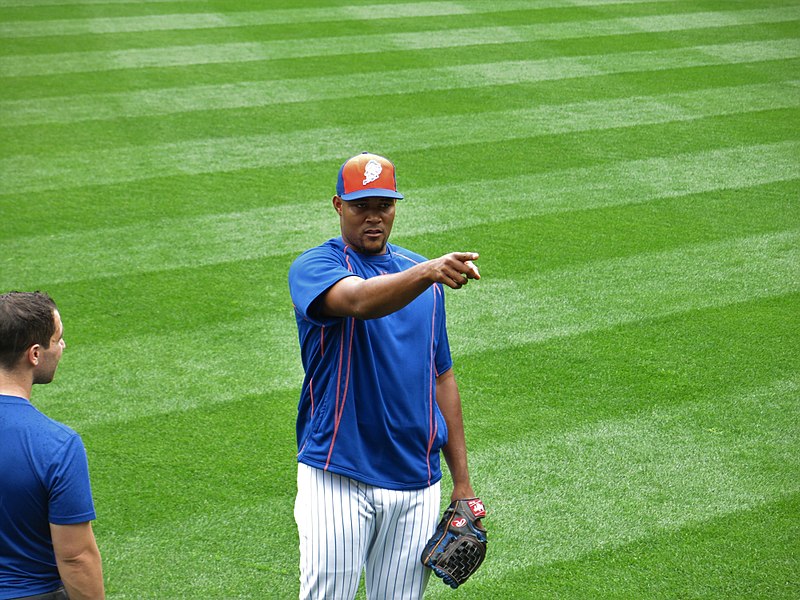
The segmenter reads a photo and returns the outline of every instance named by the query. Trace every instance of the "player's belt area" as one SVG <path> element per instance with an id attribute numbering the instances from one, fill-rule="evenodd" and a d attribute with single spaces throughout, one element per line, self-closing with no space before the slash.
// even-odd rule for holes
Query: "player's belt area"
<path id="1" fill-rule="evenodd" d="M 63 586 L 55 591 L 31 596 L 20 597 L 12 600 L 69 600 L 69 597 Z"/>

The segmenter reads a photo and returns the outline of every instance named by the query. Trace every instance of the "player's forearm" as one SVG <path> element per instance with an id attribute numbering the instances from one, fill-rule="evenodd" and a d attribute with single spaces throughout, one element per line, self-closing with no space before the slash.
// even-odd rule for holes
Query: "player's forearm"
<path id="1" fill-rule="evenodd" d="M 350 277 L 342 280 L 331 289 L 326 296 L 324 303 L 325 312 L 331 316 L 352 317 L 365 320 L 383 317 L 403 308 L 430 287 L 433 282 L 423 263 L 401 272 L 365 279 Z"/>
<path id="2" fill-rule="evenodd" d="M 405 307 L 434 283 L 441 283 L 455 289 L 461 288 L 470 279 L 479 279 L 480 275 L 472 261 L 478 259 L 478 254 L 457 252 L 423 262 L 401 272 L 364 279 L 354 276 L 345 278 L 336 283 L 326 294 L 323 301 L 323 312 L 329 316 L 371 319 L 382 317 L 390 314 Z"/>
<path id="3" fill-rule="evenodd" d="M 101 600 L 105 597 L 102 570 L 101 558 L 91 526 L 91 521 L 77 524 L 63 525 L 50 524 L 51 535 L 58 571 L 71 600 Z"/>
<path id="4" fill-rule="evenodd" d="M 432 285 L 433 279 L 427 275 L 424 263 L 399 273 L 389 274 L 364 280 L 360 284 L 358 290 L 353 293 L 353 316 L 362 319 L 370 319 L 379 318 L 393 313 L 405 307 Z"/>
<path id="5" fill-rule="evenodd" d="M 466 442 L 463 421 L 462 404 L 453 372 L 449 370 L 437 378 L 436 388 L 437 392 L 437 401 L 448 428 L 448 441 L 442 450 L 453 481 L 452 500 L 475 497 L 475 493 L 471 483 L 468 466 Z"/>
<path id="6" fill-rule="evenodd" d="M 57 557 L 57 563 L 60 577 L 71 600 L 101 600 L 105 599 L 101 558 L 96 546 L 78 556 L 67 559 Z"/>

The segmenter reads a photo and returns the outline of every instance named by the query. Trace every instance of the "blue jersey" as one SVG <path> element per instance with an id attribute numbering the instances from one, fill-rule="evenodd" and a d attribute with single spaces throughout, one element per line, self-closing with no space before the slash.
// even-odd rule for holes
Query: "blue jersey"
<path id="1" fill-rule="evenodd" d="M 426 259 L 421 256 L 389 243 L 384 255 L 360 254 L 345 244 L 341 238 L 335 238 L 298 256 L 289 271 L 289 286 L 295 310 L 305 376 L 298 408 L 297 430 L 298 460 L 310 466 L 330 471 L 373 485 L 390 489 L 422 489 L 441 479 L 439 450 L 447 441 L 446 425 L 436 402 L 436 377 L 451 368 L 452 364 L 445 323 L 444 293 L 440 284 L 433 285 L 405 307 L 385 317 L 367 320 L 323 317 L 315 307 L 315 302 L 339 280 L 354 275 L 365 279 L 403 271 Z"/>
<path id="2" fill-rule="evenodd" d="M 71 429 L 45 416 L 24 398 L 0 395 L 0 599 L 42 594 L 55 590 L 61 583 L 54 555 L 49 524 L 65 525 L 87 522 L 95 519 L 95 511 L 91 493 L 85 449 L 79 436 Z"/>

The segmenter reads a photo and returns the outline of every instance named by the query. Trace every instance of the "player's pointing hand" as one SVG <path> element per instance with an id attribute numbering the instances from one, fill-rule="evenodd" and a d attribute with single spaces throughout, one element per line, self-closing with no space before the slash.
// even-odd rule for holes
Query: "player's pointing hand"
<path id="1" fill-rule="evenodd" d="M 479 258 L 479 254 L 472 252 L 454 252 L 427 262 L 430 269 L 430 276 L 433 282 L 441 283 L 455 289 L 459 289 L 468 282 L 469 279 L 480 279 L 480 274 L 473 262 Z"/>

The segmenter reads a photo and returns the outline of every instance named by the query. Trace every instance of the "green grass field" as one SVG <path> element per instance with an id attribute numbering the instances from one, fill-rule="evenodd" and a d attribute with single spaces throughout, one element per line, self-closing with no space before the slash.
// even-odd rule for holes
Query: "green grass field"
<path id="1" fill-rule="evenodd" d="M 330 200 L 340 162 L 363 149 L 394 159 L 403 193 L 392 241 L 432 257 L 456 250 L 480 251 L 482 280 L 447 296 L 450 338 L 463 400 L 474 483 L 489 508 L 490 552 L 482 569 L 456 593 L 433 580 L 425 597 L 491 599 L 790 599 L 800 595 L 800 0 L 490 0 L 429 1 L 0 0 L 0 291 L 45 289 L 58 301 L 64 320 L 67 348 L 55 384 L 34 388 L 35 405 L 81 432 L 88 450 L 98 518 L 95 524 L 110 599 L 297 598 L 298 552 L 292 510 L 295 486 L 294 420 L 302 373 L 286 273 L 296 254 L 339 233 Z"/>

